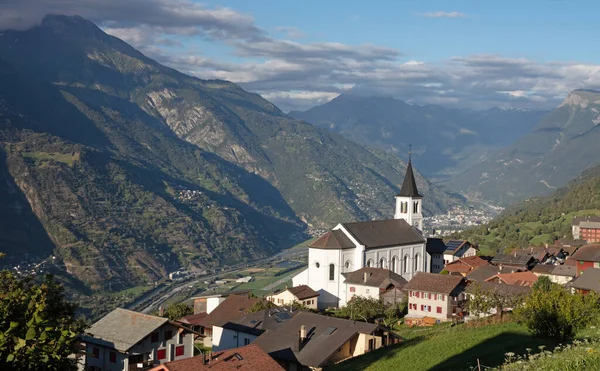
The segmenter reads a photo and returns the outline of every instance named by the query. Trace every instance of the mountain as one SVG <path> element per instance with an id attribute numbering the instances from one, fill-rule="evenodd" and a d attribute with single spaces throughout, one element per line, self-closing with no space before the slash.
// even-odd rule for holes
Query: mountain
<path id="1" fill-rule="evenodd" d="M 16 259 L 24 253 L 44 257 L 52 254 L 81 285 L 100 290 L 102 283 L 116 289 L 154 280 L 181 266 L 206 267 L 266 257 L 301 238 L 308 224 L 315 227 L 330 227 L 336 222 L 390 217 L 393 212 L 394 198 L 407 166 L 396 157 L 383 152 L 367 149 L 341 136 L 288 117 L 268 101 L 229 82 L 194 78 L 157 63 L 81 17 L 47 16 L 40 25 L 26 31 L 5 31 L 0 34 L 0 157 L 0 249 Z M 429 215 L 459 201 L 429 184 L 422 176 L 416 175 L 420 191 L 427 196 L 425 206 Z"/>
<path id="2" fill-rule="evenodd" d="M 531 130 L 546 112 L 538 110 L 508 109 L 495 108 L 481 111 L 453 109 L 432 105 L 412 105 L 393 98 L 375 97 L 365 97 L 343 94 L 325 104 L 312 108 L 304 112 L 290 112 L 291 116 L 337 132 L 356 142 L 373 147 L 392 151 L 404 156 L 408 151 L 408 144 L 412 144 L 413 152 L 421 165 L 420 170 L 429 177 L 447 178 L 451 175 L 462 172 L 472 165 L 488 157 L 501 148 L 510 144 Z"/>
<path id="3" fill-rule="evenodd" d="M 535 197 L 512 205 L 505 209 L 501 214 L 488 224 L 464 231 L 456 237 L 465 238 L 480 245 L 484 254 L 514 247 L 526 247 L 532 245 L 540 246 L 546 243 L 551 243 L 560 238 L 572 238 L 571 227 L 573 217 L 578 216 L 600 215 L 600 165 L 596 165 L 584 172 L 565 186 L 555 191 L 551 195 Z"/>
<path id="4" fill-rule="evenodd" d="M 524 136 L 512 145 L 502 150 L 493 156 L 469 169 L 449 182 L 449 186 L 479 198 L 490 200 L 505 204 L 536 195 L 548 194 L 565 185 L 583 171 L 599 162 L 600 150 L 600 92 L 588 90 L 575 90 L 554 110 L 545 116 L 530 134 Z"/>

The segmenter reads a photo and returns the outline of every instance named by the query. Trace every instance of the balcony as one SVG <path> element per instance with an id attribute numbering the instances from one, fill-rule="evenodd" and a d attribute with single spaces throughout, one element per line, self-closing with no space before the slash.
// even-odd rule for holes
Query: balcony
<path id="1" fill-rule="evenodd" d="M 130 363 L 128 367 L 128 371 L 146 371 L 152 368 L 157 366 L 157 364 L 154 364 L 154 361 L 150 360 L 147 361 Z M 141 367 L 137 366 L 141 364 Z"/>

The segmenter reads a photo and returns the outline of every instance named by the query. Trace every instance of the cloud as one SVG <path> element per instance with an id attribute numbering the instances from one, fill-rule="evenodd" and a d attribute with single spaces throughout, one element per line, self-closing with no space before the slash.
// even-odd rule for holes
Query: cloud
<path id="1" fill-rule="evenodd" d="M 0 26 L 23 29 L 39 23 L 45 13 L 79 14 L 99 24 L 105 31 L 126 41 L 158 61 L 181 71 L 201 78 L 230 80 L 253 92 L 258 92 L 284 110 L 303 109 L 326 102 L 340 94 L 346 93 L 395 97 L 416 104 L 441 104 L 449 106 L 474 108 L 503 107 L 555 107 L 569 91 L 578 88 L 600 88 L 600 65 L 574 62 L 541 62 L 524 58 L 510 58 L 495 54 L 479 54 L 453 57 L 445 60 L 423 62 L 413 56 L 407 57 L 399 50 L 382 45 L 353 45 L 336 42 L 302 42 L 298 39 L 290 40 L 298 30 L 293 27 L 278 27 L 274 36 L 258 26 L 252 16 L 227 8 L 209 7 L 187 0 L 53 0 L 51 6 L 44 0 L 5 0 L 0 6 Z M 204 46 L 207 41 L 219 45 L 219 56 L 204 54 Z M 432 16 L 467 16 L 457 12 L 431 13 Z"/>
<path id="2" fill-rule="evenodd" d="M 274 29 L 278 32 L 284 34 L 289 38 L 296 39 L 300 39 L 306 37 L 306 33 L 305 33 L 296 27 L 281 26 Z"/>
<path id="3" fill-rule="evenodd" d="M 417 15 L 422 17 L 433 18 L 467 18 L 468 16 L 467 14 L 454 11 L 450 12 L 446 12 L 441 11 L 437 12 L 433 12 L 419 13 Z"/>

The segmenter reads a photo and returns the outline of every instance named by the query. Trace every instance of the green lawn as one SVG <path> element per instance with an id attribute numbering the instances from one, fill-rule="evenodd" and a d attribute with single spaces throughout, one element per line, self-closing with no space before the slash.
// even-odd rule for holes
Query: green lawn
<path id="1" fill-rule="evenodd" d="M 526 354 L 528 348 L 539 351 L 538 346 L 543 345 L 550 345 L 548 341 L 533 338 L 525 328 L 513 322 L 490 325 L 478 327 L 469 327 L 465 325 L 460 325 L 453 327 L 444 324 L 428 329 L 407 329 L 399 332 L 406 337 L 406 341 L 391 348 L 383 348 L 360 357 L 338 364 L 326 370 L 408 370 L 412 371 L 427 370 L 472 370 L 477 364 L 478 357 L 482 366 L 491 367 L 497 367 L 503 364 L 506 352 L 512 352 L 516 354 Z"/>
<path id="2" fill-rule="evenodd" d="M 37 152 L 22 152 L 22 157 L 30 158 L 38 162 L 53 160 L 55 161 L 64 163 L 70 166 L 72 166 L 74 162 L 80 159 L 80 153 L 69 153 L 65 154 L 59 153 Z"/>

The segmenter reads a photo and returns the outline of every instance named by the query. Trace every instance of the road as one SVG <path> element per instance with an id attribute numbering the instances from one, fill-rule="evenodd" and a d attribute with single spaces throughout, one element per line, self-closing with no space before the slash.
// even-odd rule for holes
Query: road
<path id="1" fill-rule="evenodd" d="M 219 276 L 243 271 L 243 270 L 266 263 L 270 261 L 297 258 L 308 254 L 308 248 L 304 249 L 285 250 L 271 257 L 252 262 L 247 266 L 242 267 L 226 271 L 222 271 L 218 274 L 207 276 L 203 276 L 194 280 L 181 283 L 145 307 L 141 312 L 146 314 L 157 308 L 173 296 L 185 288 L 191 285 L 194 285 L 201 281 L 210 280 L 214 279 Z M 288 280 L 290 276 L 285 276 L 285 277 L 272 284 L 268 285 L 265 289 L 268 290 Z M 136 302 L 142 302 L 143 298 L 136 300 Z M 132 308 L 132 305 L 127 306 Z"/>

